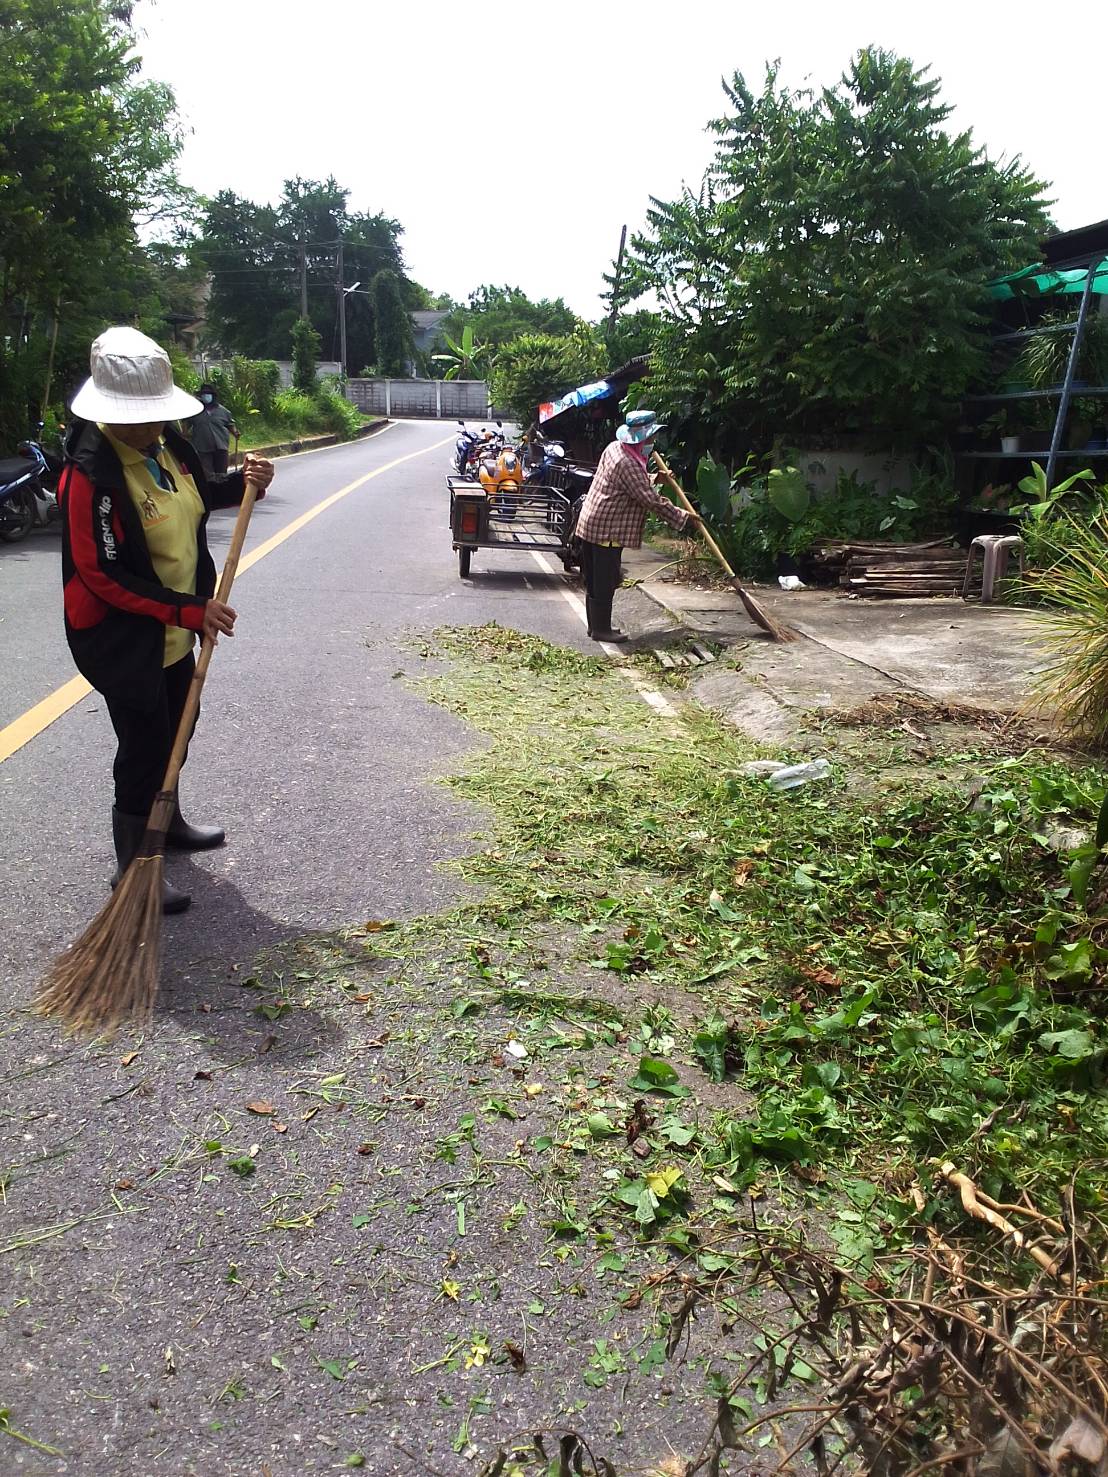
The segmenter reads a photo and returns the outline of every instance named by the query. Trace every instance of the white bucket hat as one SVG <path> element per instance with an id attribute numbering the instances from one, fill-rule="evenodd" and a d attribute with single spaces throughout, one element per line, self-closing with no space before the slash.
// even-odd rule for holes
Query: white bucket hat
<path id="1" fill-rule="evenodd" d="M 74 415 L 89 421 L 125 425 L 139 425 L 195 416 L 203 411 L 202 403 L 175 385 L 169 356 L 156 342 L 133 328 L 120 326 L 107 329 L 93 343 L 90 356 L 91 377 L 77 393 L 70 405 Z"/>

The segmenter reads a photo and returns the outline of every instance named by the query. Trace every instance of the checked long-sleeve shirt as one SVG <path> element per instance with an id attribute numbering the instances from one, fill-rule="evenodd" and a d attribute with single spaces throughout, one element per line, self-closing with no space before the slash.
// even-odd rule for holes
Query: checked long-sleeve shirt
<path id="1" fill-rule="evenodd" d="M 603 452 L 595 475 L 582 507 L 576 530 L 578 537 L 591 543 L 617 545 L 628 548 L 640 548 L 647 513 L 652 511 L 677 530 L 685 527 L 689 515 L 660 494 L 651 482 L 643 457 L 619 441 L 613 441 Z"/>

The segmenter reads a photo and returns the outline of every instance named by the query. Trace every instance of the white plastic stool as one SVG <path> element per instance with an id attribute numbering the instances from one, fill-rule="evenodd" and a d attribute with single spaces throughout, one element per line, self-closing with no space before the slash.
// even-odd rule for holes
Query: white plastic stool
<path id="1" fill-rule="evenodd" d="M 974 568 L 974 550 L 981 550 L 983 564 L 982 569 L 981 603 L 991 603 L 996 581 L 1004 577 L 1007 571 L 1009 551 L 1017 551 L 1020 576 L 1024 574 L 1024 549 L 1022 537 L 1018 535 L 1004 535 L 986 534 L 973 538 L 969 547 L 962 593 L 963 600 L 969 598 Z"/>

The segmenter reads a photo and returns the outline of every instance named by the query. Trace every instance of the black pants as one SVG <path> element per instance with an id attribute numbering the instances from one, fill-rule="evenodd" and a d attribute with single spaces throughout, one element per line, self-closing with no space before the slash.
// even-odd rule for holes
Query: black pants
<path id="1" fill-rule="evenodd" d="M 117 698 L 107 697 L 106 704 L 119 742 L 113 769 L 116 807 L 129 816 L 147 816 L 160 787 L 189 689 L 195 665 L 192 653 L 164 670 L 159 698 L 152 708 L 136 708 Z"/>
<path id="2" fill-rule="evenodd" d="M 213 449 L 200 453 L 200 458 L 206 472 L 210 475 L 217 475 L 226 473 L 228 469 L 229 454 L 227 448 L 221 449 Z"/>
<path id="3" fill-rule="evenodd" d="M 586 588 L 586 606 L 589 633 L 608 631 L 612 626 L 612 609 L 614 594 L 621 581 L 621 547 L 596 544 L 581 540 L 581 566 Z"/>

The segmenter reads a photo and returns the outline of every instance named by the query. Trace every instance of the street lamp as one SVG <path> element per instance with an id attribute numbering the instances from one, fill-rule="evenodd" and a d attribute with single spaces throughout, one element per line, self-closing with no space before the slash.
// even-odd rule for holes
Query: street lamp
<path id="1" fill-rule="evenodd" d="M 339 315 L 341 371 L 344 379 L 347 375 L 347 341 L 346 318 L 346 297 L 360 286 L 360 281 L 355 282 L 351 287 L 343 287 L 340 278 L 339 287 Z"/>

